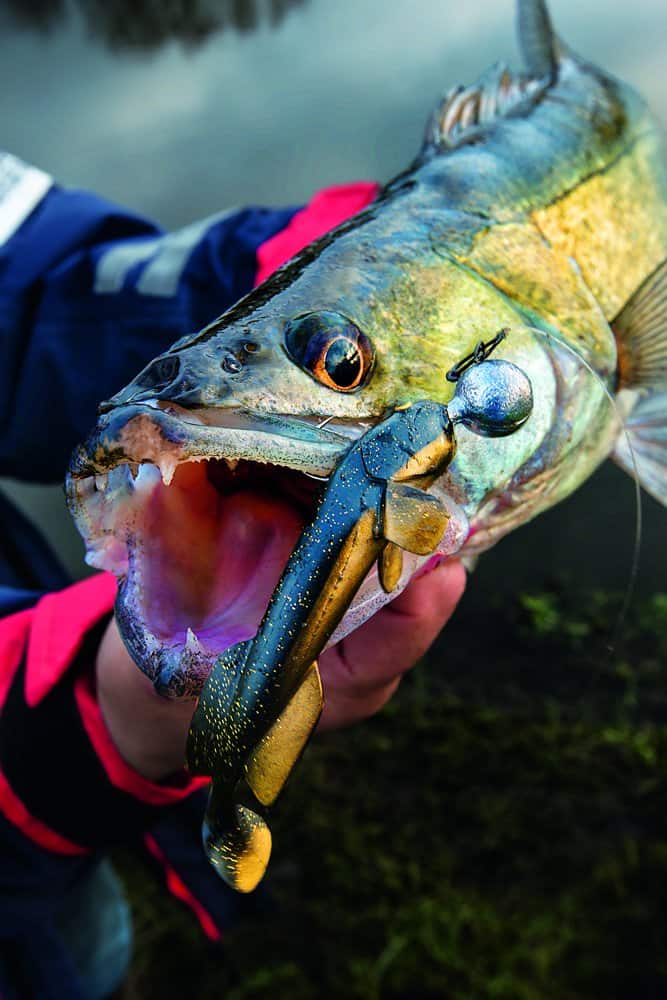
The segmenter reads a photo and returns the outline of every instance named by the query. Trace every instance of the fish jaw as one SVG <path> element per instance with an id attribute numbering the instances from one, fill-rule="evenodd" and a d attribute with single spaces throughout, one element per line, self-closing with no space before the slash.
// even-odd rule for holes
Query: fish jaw
<path id="1" fill-rule="evenodd" d="M 177 697 L 197 694 L 218 654 L 226 647 L 253 635 L 284 565 L 298 537 L 319 484 L 305 475 L 326 476 L 349 443 L 349 437 L 287 418 L 282 420 L 257 418 L 248 413 L 180 411 L 173 406 L 141 404 L 118 407 L 103 415 L 86 443 L 76 452 L 67 481 L 68 503 L 86 543 L 88 564 L 113 573 L 119 581 L 116 611 L 121 634 L 130 654 L 162 693 Z"/>
<path id="2" fill-rule="evenodd" d="M 115 611 L 121 635 L 132 657 L 161 693 L 169 697 L 196 697 L 219 656 L 230 646 L 254 636 L 287 561 L 315 507 L 325 479 L 365 427 L 355 422 L 323 426 L 293 417 L 262 416 L 245 411 L 203 409 L 186 411 L 172 405 L 142 403 L 116 407 L 103 415 L 88 440 L 76 451 L 67 480 L 68 503 L 87 546 L 87 562 L 97 568 L 112 572 L 119 582 Z M 352 631 L 391 598 L 382 589 L 374 566 L 332 641 Z M 467 534 L 467 521 L 462 511 L 451 519 L 440 551 L 450 553 L 461 547 Z M 406 557 L 402 578 L 391 597 L 400 592 L 425 559 Z"/>

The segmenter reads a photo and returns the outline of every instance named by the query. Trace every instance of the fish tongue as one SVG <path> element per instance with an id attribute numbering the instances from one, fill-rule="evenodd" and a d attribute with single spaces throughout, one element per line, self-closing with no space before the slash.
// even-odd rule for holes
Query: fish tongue
<path id="1" fill-rule="evenodd" d="M 226 498 L 222 506 L 215 545 L 216 576 L 210 601 L 212 612 L 210 619 L 198 632 L 200 639 L 215 648 L 228 645 L 254 635 L 274 589 L 303 527 L 303 521 L 298 511 L 286 500 L 255 489 L 243 489 Z"/>

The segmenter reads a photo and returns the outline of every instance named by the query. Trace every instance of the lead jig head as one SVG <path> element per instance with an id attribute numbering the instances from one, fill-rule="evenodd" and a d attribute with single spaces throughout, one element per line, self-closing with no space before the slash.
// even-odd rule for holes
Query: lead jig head
<path id="1" fill-rule="evenodd" d="M 476 434 L 489 437 L 500 437 L 512 434 L 526 422 L 533 409 L 533 393 L 529 378 L 519 367 L 506 360 L 484 360 L 463 370 L 457 378 L 457 388 L 454 396 L 446 408 L 453 424 L 461 423 Z"/>

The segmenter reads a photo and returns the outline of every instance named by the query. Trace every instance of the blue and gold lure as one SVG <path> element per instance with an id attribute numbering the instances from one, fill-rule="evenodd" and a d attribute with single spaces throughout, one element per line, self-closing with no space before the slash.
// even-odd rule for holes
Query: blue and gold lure
<path id="1" fill-rule="evenodd" d="M 458 388 L 449 407 L 428 400 L 406 405 L 377 424 L 350 447 L 330 478 L 311 522 L 305 527 L 277 586 L 255 637 L 228 649 L 216 663 L 202 691 L 189 734 L 187 761 L 191 772 L 214 777 L 204 827 L 205 852 L 220 875 L 238 891 L 252 891 L 264 873 L 271 851 L 271 835 L 263 818 L 238 800 L 237 792 L 242 782 L 261 806 L 273 805 L 317 722 L 323 704 L 317 659 L 376 561 L 382 587 L 391 594 L 402 575 L 402 551 L 422 556 L 434 553 L 445 532 L 449 515 L 439 500 L 425 491 L 446 469 L 455 455 L 454 425 L 459 422 L 485 437 L 507 436 L 523 426 L 533 407 L 532 390 L 526 375 L 510 362 L 481 360 L 470 367 L 453 369 Z"/>

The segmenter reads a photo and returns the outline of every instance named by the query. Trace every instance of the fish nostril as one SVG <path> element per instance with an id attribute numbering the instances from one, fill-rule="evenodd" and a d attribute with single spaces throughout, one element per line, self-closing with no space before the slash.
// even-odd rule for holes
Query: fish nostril
<path id="1" fill-rule="evenodd" d="M 225 356 L 221 363 L 222 369 L 229 374 L 237 374 L 242 370 L 243 364 L 233 355 L 230 354 Z"/>

